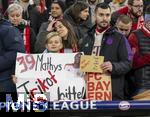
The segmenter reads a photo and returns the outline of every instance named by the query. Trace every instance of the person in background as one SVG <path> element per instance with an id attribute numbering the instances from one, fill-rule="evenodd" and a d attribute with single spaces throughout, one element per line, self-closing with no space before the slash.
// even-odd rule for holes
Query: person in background
<path id="1" fill-rule="evenodd" d="M 25 24 L 23 17 L 22 19 L 22 14 L 23 10 L 21 6 L 19 4 L 13 3 L 14 4 L 10 4 L 7 10 L 8 16 L 9 21 L 17 28 L 18 28 L 22 35 L 24 41 L 25 49 L 26 53 L 34 53 L 34 45 L 36 40 L 36 36 L 34 31 L 29 25 Z"/>
<path id="2" fill-rule="evenodd" d="M 51 5 L 51 4 L 53 0 L 45 0 L 47 10 L 48 9 L 50 9 Z"/>
<path id="3" fill-rule="evenodd" d="M 15 74 L 15 67 L 17 52 L 21 52 L 24 53 L 25 51 L 25 50 L 22 37 L 20 33 L 17 28 L 13 27 L 11 23 L 1 17 L 0 20 L 0 54 L 0 101 L 2 102 L 11 101 L 13 100 L 15 103 L 17 100 L 17 94 L 16 85 L 12 77 L 13 74 Z M 11 95 L 11 96 L 12 100 L 7 100 L 6 101 L 7 96 L 5 95 Z M 5 112 L 7 111 L 5 110 L 4 110 Z"/>
<path id="4" fill-rule="evenodd" d="M 68 10 L 69 7 L 70 9 L 70 5 L 71 6 L 78 0 L 65 0 L 65 4 Z"/>
<path id="5" fill-rule="evenodd" d="M 57 20 L 62 19 L 63 19 L 63 15 L 65 10 L 65 4 L 61 1 L 54 0 L 51 4 L 50 16 L 49 17 L 48 21 L 42 23 L 41 27 L 40 28 L 39 33 L 43 32 L 44 31 L 51 31 L 53 23 Z M 38 35 L 37 36 L 38 38 Z"/>
<path id="6" fill-rule="evenodd" d="M 94 13 L 96 5 L 97 4 L 99 3 L 99 0 L 87 0 L 87 2 L 89 5 L 89 15 L 91 18 L 92 25 L 93 24 L 95 24 Z"/>
<path id="7" fill-rule="evenodd" d="M 137 29 L 141 27 L 142 26 L 144 22 L 143 13 L 143 9 L 144 5 L 143 4 L 143 0 L 128 0 L 127 4 L 128 5 L 121 8 L 114 12 L 113 13 L 111 19 L 111 24 L 113 27 L 116 23 L 118 17 L 122 14 L 128 15 L 132 20 L 132 31 Z"/>
<path id="8" fill-rule="evenodd" d="M 7 15 L 6 12 L 7 9 L 10 4 L 14 2 L 14 0 L 0 0 L 0 9 L 1 13 L 5 16 L 4 17 Z"/>
<path id="9" fill-rule="evenodd" d="M 71 25 L 68 21 L 64 20 L 60 20 L 56 22 L 55 25 L 55 29 L 58 33 L 63 39 L 63 45 L 64 47 L 62 51 L 65 53 L 73 53 L 71 52 L 75 53 L 73 52 L 78 52 L 78 41 L 72 26 Z"/>
<path id="10" fill-rule="evenodd" d="M 111 9 L 109 5 L 105 3 L 100 3 L 96 5 L 95 11 L 95 15 L 96 23 L 88 32 L 80 43 L 79 45 L 81 53 L 82 52 L 84 52 L 85 55 L 91 55 L 100 56 L 104 56 L 104 63 L 100 66 L 104 72 L 105 73 L 109 74 L 111 76 L 112 88 L 112 100 L 124 100 L 124 82 L 125 74 L 131 69 L 131 65 L 132 57 L 131 49 L 127 40 L 125 36 L 117 31 L 115 28 L 111 27 L 110 28 L 111 13 Z"/>
<path id="11" fill-rule="evenodd" d="M 132 19 L 126 15 L 120 15 L 117 20 L 116 25 L 117 30 L 123 34 L 128 38 L 129 35 L 131 31 L 132 25 Z"/>
<path id="12" fill-rule="evenodd" d="M 40 26 L 41 26 L 41 23 L 45 21 L 45 20 L 48 16 L 47 15 L 45 19 L 45 16 L 43 14 L 44 11 L 46 10 L 44 6 L 43 8 L 43 1 L 45 0 L 36 0 L 40 3 L 42 3 L 41 5 L 35 4 L 34 0 L 14 0 L 14 3 L 16 3 L 20 5 L 20 7 L 21 5 L 23 9 L 22 14 L 23 19 L 26 20 L 26 24 L 30 25 L 33 29 L 36 35 L 38 34 Z"/>
<path id="13" fill-rule="evenodd" d="M 70 23 L 73 27 L 76 35 L 77 35 L 78 41 L 83 38 L 84 34 L 90 29 L 92 25 L 90 16 L 89 15 L 89 6 L 86 2 L 80 1 L 75 2 L 70 8 L 68 8 L 64 13 L 64 19 L 65 19 L 70 22 Z"/>
<path id="14" fill-rule="evenodd" d="M 128 39 L 132 49 L 134 52 L 133 62 L 132 66 L 134 71 L 135 83 L 136 88 L 135 92 L 133 92 L 131 96 L 135 96 L 131 98 L 135 100 L 149 100 L 150 98 L 150 5 L 148 5 L 145 14 L 145 22 L 143 26 L 139 29 L 131 33 Z"/>
<path id="15" fill-rule="evenodd" d="M 109 4 L 114 0 L 104 0 L 103 2 L 107 4 Z"/>
<path id="16" fill-rule="evenodd" d="M 109 6 L 110 5 L 113 12 L 118 10 L 120 8 L 126 5 L 126 1 L 128 0 L 110 0 L 113 2 L 110 2 Z M 108 0 L 104 0 L 106 1 Z"/>
<path id="17" fill-rule="evenodd" d="M 60 52 L 63 47 L 62 39 L 58 34 L 57 32 L 51 32 L 47 35 L 45 43 L 45 48 L 46 48 L 43 53 L 60 53 Z"/>
<path id="18" fill-rule="evenodd" d="M 120 33 L 124 34 L 127 39 L 128 39 L 129 34 L 130 36 L 132 25 L 132 21 L 130 17 L 126 15 L 123 14 L 122 16 L 121 14 L 117 20 L 116 25 L 115 25 L 117 29 Z M 131 70 L 125 75 L 125 84 L 124 91 L 125 99 L 127 100 L 131 100 L 130 94 L 131 96 L 132 92 L 134 92 L 135 88 L 135 78 L 133 76 L 134 72 L 135 71 Z"/>
<path id="19" fill-rule="evenodd" d="M 53 22 L 51 29 L 50 30 L 52 31 L 44 31 L 39 33 L 37 40 L 35 44 L 35 51 L 36 53 L 40 53 L 44 51 L 45 47 L 46 46 L 42 43 L 46 41 L 44 40 L 46 36 L 49 32 L 54 31 L 58 32 L 59 36 L 62 37 L 63 41 L 62 39 L 63 43 L 63 48 L 61 52 L 64 53 L 77 52 L 78 50 L 78 41 L 75 33 L 72 26 L 67 20 L 63 19 Z"/>

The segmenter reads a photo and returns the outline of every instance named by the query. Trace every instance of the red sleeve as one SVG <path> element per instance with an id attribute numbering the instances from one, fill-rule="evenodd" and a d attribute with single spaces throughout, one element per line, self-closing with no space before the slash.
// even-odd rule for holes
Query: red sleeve
<path id="1" fill-rule="evenodd" d="M 131 34 L 128 39 L 133 53 L 134 53 L 133 62 L 133 68 L 139 68 L 145 66 L 146 64 L 150 64 L 150 54 L 147 54 L 141 55 L 139 51 L 138 42 L 136 37 L 134 33 L 131 33 Z"/>
<path id="2" fill-rule="evenodd" d="M 123 7 L 116 11 L 120 14 L 127 14 L 128 12 L 128 7 L 126 6 L 124 7 Z"/>

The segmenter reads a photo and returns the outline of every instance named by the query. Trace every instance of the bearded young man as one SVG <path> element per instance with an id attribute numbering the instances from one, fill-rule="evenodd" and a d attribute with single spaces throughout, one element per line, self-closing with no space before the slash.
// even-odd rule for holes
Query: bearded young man
<path id="1" fill-rule="evenodd" d="M 113 25 L 114 25 L 119 16 L 122 14 L 128 15 L 132 20 L 132 30 L 137 30 L 135 29 L 141 28 L 141 27 L 143 24 L 144 23 L 143 12 L 144 5 L 143 4 L 143 0 L 128 0 L 128 2 L 127 6 L 124 7 L 118 10 L 112 14 L 111 23 Z"/>
<path id="2" fill-rule="evenodd" d="M 99 67 L 101 67 L 103 71 L 111 76 L 112 86 L 112 100 L 123 100 L 124 98 L 124 79 L 125 75 L 131 68 L 131 64 L 132 56 L 131 49 L 127 40 L 125 36 L 118 32 L 115 28 L 111 27 L 110 26 L 111 13 L 111 9 L 109 5 L 105 3 L 99 3 L 101 4 L 97 4 L 95 10 L 95 15 L 96 23 L 88 32 L 80 43 L 80 51 L 83 51 L 85 55 L 89 55 L 104 56 L 104 63 Z"/>

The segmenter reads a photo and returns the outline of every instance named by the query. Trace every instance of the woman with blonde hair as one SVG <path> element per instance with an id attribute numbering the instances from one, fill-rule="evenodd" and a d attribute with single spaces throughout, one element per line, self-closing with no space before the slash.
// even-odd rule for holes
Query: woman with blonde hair
<path id="1" fill-rule="evenodd" d="M 20 32 L 22 35 L 24 42 L 25 48 L 25 52 L 28 53 L 34 53 L 34 46 L 36 39 L 36 35 L 34 31 L 26 22 L 26 20 L 24 20 L 22 16 L 23 10 L 23 9 L 19 4 L 15 3 L 11 4 L 10 4 L 7 10 L 8 16 L 9 21 L 17 28 L 18 28 Z"/>

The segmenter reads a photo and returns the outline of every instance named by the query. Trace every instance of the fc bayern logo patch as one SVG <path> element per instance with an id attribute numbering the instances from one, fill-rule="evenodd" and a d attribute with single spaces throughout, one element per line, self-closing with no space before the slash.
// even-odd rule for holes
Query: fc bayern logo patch
<path id="1" fill-rule="evenodd" d="M 119 109 L 122 110 L 129 110 L 130 108 L 130 103 L 127 101 L 121 101 L 119 104 Z"/>

